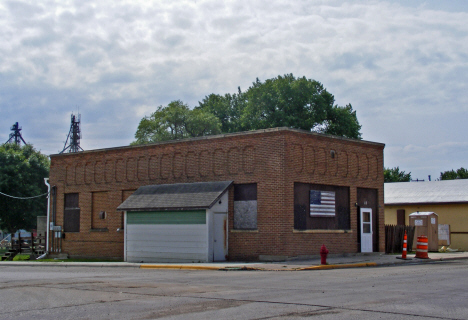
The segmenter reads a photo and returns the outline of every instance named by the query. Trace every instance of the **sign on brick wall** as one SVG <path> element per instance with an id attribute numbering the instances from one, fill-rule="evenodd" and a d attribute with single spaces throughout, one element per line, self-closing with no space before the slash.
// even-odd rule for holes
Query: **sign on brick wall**
<path id="1" fill-rule="evenodd" d="M 314 216 L 335 217 L 335 191 L 326 191 L 310 190 L 310 215 Z"/>

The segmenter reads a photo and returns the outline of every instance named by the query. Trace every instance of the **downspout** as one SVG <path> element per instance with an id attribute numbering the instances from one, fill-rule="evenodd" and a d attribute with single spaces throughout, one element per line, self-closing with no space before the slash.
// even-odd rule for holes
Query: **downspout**
<path id="1" fill-rule="evenodd" d="M 48 191 L 47 200 L 48 198 L 47 205 L 47 209 L 46 228 L 46 252 L 44 253 L 48 254 L 49 250 L 49 238 L 50 220 L 50 189 L 49 178 L 44 178 L 44 182 L 47 186 L 48 187 Z"/>

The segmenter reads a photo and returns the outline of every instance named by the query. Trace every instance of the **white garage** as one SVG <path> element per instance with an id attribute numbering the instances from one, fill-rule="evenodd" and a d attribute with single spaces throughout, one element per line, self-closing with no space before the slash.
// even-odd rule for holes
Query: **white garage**
<path id="1" fill-rule="evenodd" d="M 125 234 L 124 245 L 124 260 L 131 262 L 203 262 L 222 261 L 226 260 L 228 252 L 228 222 L 227 218 L 228 208 L 228 190 L 233 181 L 223 181 L 221 182 L 187 183 L 179 184 L 151 185 L 141 187 L 119 206 L 117 209 L 125 212 L 124 230 Z"/>

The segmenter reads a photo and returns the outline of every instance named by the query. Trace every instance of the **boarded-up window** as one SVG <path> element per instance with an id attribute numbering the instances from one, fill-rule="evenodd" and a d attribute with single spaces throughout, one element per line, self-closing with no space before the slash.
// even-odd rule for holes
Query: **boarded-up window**
<path id="1" fill-rule="evenodd" d="M 335 191 L 330 191 L 310 190 L 310 216 L 315 217 L 335 217 Z"/>
<path id="2" fill-rule="evenodd" d="M 294 228 L 298 230 L 317 229 L 328 229 L 349 230 L 350 228 L 349 188 L 345 187 L 321 185 L 302 183 L 294 183 Z"/>
<path id="3" fill-rule="evenodd" d="M 257 183 L 251 184 L 244 184 L 234 185 L 234 229 L 241 230 L 257 230 Z"/>
<path id="4" fill-rule="evenodd" d="M 73 193 L 71 194 L 65 194 L 64 203 L 64 232 L 80 232 L 80 218 L 79 197 L 79 193 Z"/>
<path id="5" fill-rule="evenodd" d="M 398 209 L 397 212 L 397 225 L 405 225 L 405 209 Z"/>

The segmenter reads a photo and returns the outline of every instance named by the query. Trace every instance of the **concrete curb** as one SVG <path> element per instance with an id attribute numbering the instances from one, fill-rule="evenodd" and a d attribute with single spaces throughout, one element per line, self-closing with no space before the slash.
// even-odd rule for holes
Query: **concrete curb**
<path id="1" fill-rule="evenodd" d="M 229 271 L 295 271 L 318 270 L 322 270 L 335 269 L 346 268 L 369 267 L 375 267 L 379 265 L 373 261 L 368 263 L 341 264 L 329 265 L 319 265 L 306 267 L 302 268 L 280 269 L 274 269 L 251 267 L 221 267 L 201 266 L 179 265 L 141 265 L 140 268 L 143 269 L 169 269 L 192 270 L 206 270 Z"/>
<path id="2" fill-rule="evenodd" d="M 119 262 L 113 263 L 91 262 L 38 262 L 34 261 L 20 262 L 15 261 L 13 262 L 0 262 L 0 267 L 19 267 L 23 266 L 38 267 L 48 266 L 63 267 L 82 267 L 101 268 L 110 267 L 131 268 L 139 268 L 140 264 L 125 263 Z"/>
<path id="3" fill-rule="evenodd" d="M 147 264 L 143 265 L 139 265 L 141 269 L 162 269 L 185 270 L 204 270 L 227 271 L 284 271 L 282 270 L 270 270 L 262 268 L 251 267 L 243 266 L 208 266 L 186 265 L 152 265 Z M 291 271 L 292 269 L 288 270 Z"/>
<path id="4" fill-rule="evenodd" d="M 346 268 L 367 267 L 374 267 L 378 266 L 378 264 L 374 262 L 371 262 L 367 263 L 362 263 L 346 264 L 326 265 L 311 266 L 309 267 L 294 269 L 298 271 L 315 270 L 320 270 L 337 269 Z"/>
<path id="5" fill-rule="evenodd" d="M 179 265 L 140 265 L 139 269 L 170 269 L 191 270 L 221 270 L 224 268 L 222 267 L 203 266 Z"/>
<path id="6" fill-rule="evenodd" d="M 9 267 L 28 266 L 36 267 L 43 266 L 74 267 L 81 267 L 100 268 L 113 267 L 143 269 L 153 269 L 192 270 L 230 271 L 301 271 L 324 270 L 348 268 L 387 266 L 396 266 L 408 264 L 421 264 L 428 263 L 445 262 L 457 260 L 468 260 L 468 255 L 454 256 L 443 257 L 439 256 L 427 259 L 398 260 L 398 257 L 392 261 L 388 259 L 381 261 L 377 258 L 374 262 L 338 263 L 339 264 L 302 266 L 291 263 L 279 263 L 268 264 L 256 263 L 252 264 L 246 263 L 229 263 L 217 265 L 211 264 L 198 265 L 196 264 L 147 264 L 123 262 L 50 262 L 28 261 L 21 262 L 19 261 L 0 262 L 0 267 L 9 266 Z"/>
<path id="7" fill-rule="evenodd" d="M 446 258 L 442 257 L 440 258 L 430 258 L 431 260 L 440 261 L 459 260 L 464 260 L 468 259 L 468 257 L 448 257 Z"/>

